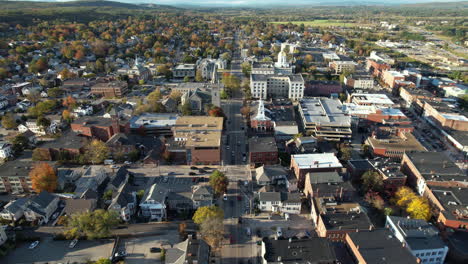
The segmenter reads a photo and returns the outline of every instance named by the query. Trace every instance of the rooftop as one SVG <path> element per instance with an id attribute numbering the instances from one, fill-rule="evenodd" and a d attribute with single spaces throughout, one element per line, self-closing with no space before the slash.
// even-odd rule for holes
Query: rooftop
<path id="1" fill-rule="evenodd" d="M 341 126 L 345 126 L 349 127 L 351 122 L 351 118 L 345 114 L 342 108 L 342 104 L 340 100 L 336 99 L 326 98 L 308 98 L 300 100 L 300 106 L 303 117 L 306 123 L 314 123 L 320 125 Z"/>
<path id="2" fill-rule="evenodd" d="M 371 105 L 369 104 L 376 105 L 387 105 L 389 106 L 394 105 L 394 102 L 388 98 L 388 96 L 384 94 L 369 94 L 357 93 L 353 93 L 351 96 L 351 101 L 357 104 L 362 105 L 360 104 Z"/>
<path id="3" fill-rule="evenodd" d="M 134 128 L 134 129 L 142 127 L 142 126 L 147 128 L 160 127 L 165 127 L 174 126 L 179 116 L 177 114 L 165 113 L 146 113 L 139 116 L 133 116 L 130 121 L 130 128 Z"/>
<path id="4" fill-rule="evenodd" d="M 80 149 L 84 147 L 85 145 L 84 137 L 80 136 L 76 133 L 70 130 L 66 132 L 62 135 L 62 136 L 53 141 L 49 141 L 39 146 L 38 148 L 53 149 Z"/>
<path id="5" fill-rule="evenodd" d="M 412 133 L 406 132 L 408 133 L 402 133 L 401 136 L 392 135 L 373 137 L 372 136 L 367 139 L 367 141 L 372 148 L 377 149 L 385 149 L 388 151 L 396 150 L 399 151 L 426 151 L 426 148 L 416 139 Z"/>
<path id="6" fill-rule="evenodd" d="M 206 131 L 210 130 L 217 131 L 222 131 L 223 127 L 223 117 L 197 116 L 183 116 L 176 119 L 176 124 L 174 129 L 176 132 L 183 131 Z"/>
<path id="7" fill-rule="evenodd" d="M 464 179 L 466 178 L 466 174 L 454 163 L 447 157 L 445 153 L 439 152 L 408 152 L 406 154 L 416 168 L 423 177 L 428 178 L 434 176 L 437 178 L 451 179 L 455 177 L 461 177 Z"/>
<path id="8" fill-rule="evenodd" d="M 354 232 L 348 234 L 353 244 L 357 247 L 360 254 L 366 263 L 395 264 L 410 264 L 417 263 L 417 259 L 409 251 L 404 249 L 401 242 L 393 236 L 389 230 L 385 229 L 378 229 L 378 230 Z"/>
<path id="9" fill-rule="evenodd" d="M 447 219 L 451 220 L 464 219 L 468 218 L 468 189 L 464 188 L 459 188 L 437 187 L 431 187 L 432 192 L 442 206 L 444 207 L 445 211 L 442 212 Z"/>
<path id="10" fill-rule="evenodd" d="M 292 159 L 297 165 L 300 169 L 319 168 L 329 168 L 327 167 L 336 168 L 341 168 L 342 165 L 337 158 L 334 153 L 316 153 L 312 154 L 300 154 L 292 155 Z"/>
<path id="11" fill-rule="evenodd" d="M 269 152 L 278 152 L 278 149 L 276 143 L 275 138 L 271 137 L 255 137 L 249 139 L 249 149 L 250 153 Z"/>
<path id="12" fill-rule="evenodd" d="M 334 263 L 336 260 L 336 256 L 332 244 L 326 238 L 312 237 L 314 238 L 300 239 L 292 238 L 288 240 L 274 239 L 265 238 L 263 242 L 265 246 L 265 251 L 264 259 L 269 263 L 297 264 L 316 263 Z"/>

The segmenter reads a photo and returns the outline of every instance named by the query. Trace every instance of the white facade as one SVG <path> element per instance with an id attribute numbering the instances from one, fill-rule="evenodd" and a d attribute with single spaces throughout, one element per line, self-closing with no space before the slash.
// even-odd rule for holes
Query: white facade
<path id="1" fill-rule="evenodd" d="M 88 106 L 80 106 L 73 111 L 74 116 L 76 117 L 87 116 L 92 115 L 94 111 L 93 112 L 93 107 L 90 105 L 86 105 Z"/>
<path id="2" fill-rule="evenodd" d="M 166 188 L 160 188 L 154 183 L 147 191 L 141 201 L 140 205 L 142 216 L 149 218 L 152 221 L 161 221 L 165 219 L 167 214 L 166 213 L 166 204 L 165 204 L 168 192 Z"/>
<path id="3" fill-rule="evenodd" d="M 182 65 L 177 65 L 173 70 L 173 76 L 176 78 L 183 78 L 187 76 L 190 77 L 195 77 L 196 71 L 196 65 L 194 64 L 180 64 Z"/>
<path id="4" fill-rule="evenodd" d="M 0 227 L 0 246 L 4 244 L 7 240 L 8 239 L 4 229 L 3 227 Z"/>
<path id="5" fill-rule="evenodd" d="M 399 241 L 405 244 L 409 251 L 416 257 L 421 259 L 421 263 L 426 264 L 443 264 L 448 252 L 448 247 L 439 236 L 436 228 L 430 224 L 423 220 L 409 219 L 401 217 L 387 216 L 386 225 Z"/>
<path id="6" fill-rule="evenodd" d="M 0 158 L 4 159 L 10 157 L 12 154 L 12 149 L 11 144 L 4 142 L 0 142 Z"/>
<path id="7" fill-rule="evenodd" d="M 252 96 L 255 98 L 266 99 L 269 97 L 276 98 L 288 98 L 293 100 L 297 100 L 303 98 L 304 94 L 305 83 L 304 80 L 300 74 L 288 75 L 274 74 L 276 75 L 251 74 L 251 82 L 250 84 Z"/>

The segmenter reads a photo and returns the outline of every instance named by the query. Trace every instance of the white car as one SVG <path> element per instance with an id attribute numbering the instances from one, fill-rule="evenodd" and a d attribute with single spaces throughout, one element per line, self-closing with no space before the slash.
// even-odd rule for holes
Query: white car
<path id="1" fill-rule="evenodd" d="M 228 198 L 227 194 L 224 194 L 223 196 L 223 200 L 226 201 L 228 200 Z"/>
<path id="2" fill-rule="evenodd" d="M 33 249 L 37 247 L 40 241 L 34 241 L 34 242 L 30 244 L 29 249 Z"/>
<path id="3" fill-rule="evenodd" d="M 116 165 L 111 165 L 111 168 L 113 169 L 117 169 L 120 167 Z"/>
<path id="4" fill-rule="evenodd" d="M 74 238 L 76 239 L 73 239 L 69 245 L 69 248 L 74 248 L 78 242 L 78 239 Z"/>

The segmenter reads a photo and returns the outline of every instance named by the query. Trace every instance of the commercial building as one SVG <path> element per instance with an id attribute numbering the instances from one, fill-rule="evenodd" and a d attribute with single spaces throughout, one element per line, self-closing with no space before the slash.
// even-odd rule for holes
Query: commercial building
<path id="1" fill-rule="evenodd" d="M 379 132 L 374 132 L 373 135 L 366 140 L 366 144 L 369 145 L 371 152 L 374 156 L 385 157 L 391 158 L 397 160 L 401 160 L 405 152 L 414 151 L 427 151 L 425 147 L 416 139 L 412 133 L 408 132 L 398 132 L 395 134 L 381 131 Z"/>
<path id="2" fill-rule="evenodd" d="M 416 219 L 411 219 L 395 216 L 386 216 L 386 226 L 400 242 L 404 243 L 413 255 L 421 260 L 421 263 L 428 264 L 443 264 L 448 252 L 448 247 L 439 236 L 438 230 L 432 225 L 424 220 Z"/>
<path id="3" fill-rule="evenodd" d="M 76 119 L 71 125 L 71 129 L 77 134 L 92 138 L 96 138 L 100 140 L 105 142 L 111 138 L 114 134 L 121 133 L 130 133 L 130 126 L 128 122 L 119 120 L 118 118 L 109 118 L 90 116 L 86 116 Z"/>
<path id="4" fill-rule="evenodd" d="M 418 99 L 417 104 L 422 110 L 422 114 L 427 121 L 438 127 L 446 129 L 450 129 L 462 131 L 468 131 L 468 120 L 467 113 L 457 108 L 452 102 L 448 102 L 442 101 L 443 102 L 431 101 L 422 99 Z"/>
<path id="5" fill-rule="evenodd" d="M 33 191 L 32 186 L 31 180 L 29 176 L 29 173 L 33 166 L 33 163 L 29 160 L 16 160 L 13 162 L 7 162 L 0 166 L 0 192 L 17 193 L 28 193 Z"/>
<path id="6" fill-rule="evenodd" d="M 272 137 L 255 137 L 249 139 L 249 161 L 252 167 L 258 167 L 262 165 L 272 165 L 278 163 L 278 148 L 275 139 Z"/>
<path id="7" fill-rule="evenodd" d="M 402 73 L 397 71 L 391 70 L 387 70 L 382 73 L 382 81 L 391 88 L 395 88 L 397 81 L 405 81 L 405 75 Z"/>
<path id="8" fill-rule="evenodd" d="M 398 240 L 389 230 L 385 229 L 376 229 L 378 230 L 362 231 L 347 234 L 345 240 L 347 247 L 351 253 L 355 263 L 364 264 L 384 263 L 389 264 L 410 264 L 421 263 L 418 259 L 411 254 L 409 250 L 405 249 L 405 245 Z"/>
<path id="9" fill-rule="evenodd" d="M 301 214 L 301 198 L 299 193 L 274 192 L 259 192 L 258 197 L 259 203 L 258 208 L 262 211 L 267 212 L 274 213 Z"/>
<path id="10" fill-rule="evenodd" d="M 128 86 L 127 82 L 115 80 L 99 80 L 96 84 L 91 87 L 91 93 L 97 95 L 114 98 L 115 97 L 119 98 L 121 97 L 127 92 Z"/>
<path id="11" fill-rule="evenodd" d="M 180 64 L 173 68 L 173 77 L 178 78 L 182 78 L 187 77 L 194 78 L 196 74 L 196 64 Z"/>
<path id="12" fill-rule="evenodd" d="M 298 187 L 302 189 L 305 183 L 305 178 L 307 173 L 322 172 L 341 171 L 342 165 L 334 154 L 335 153 L 318 153 L 314 154 L 297 154 L 291 156 L 291 169 L 294 173 L 298 181 Z"/>
<path id="13" fill-rule="evenodd" d="M 186 164 L 200 164 L 213 165 L 221 163 L 221 138 L 223 127 L 223 118 L 221 117 L 193 116 L 184 116 L 178 118 L 173 129 L 173 134 L 174 140 L 167 144 L 167 149 L 170 153 L 173 159 L 184 160 Z"/>
<path id="14" fill-rule="evenodd" d="M 303 238 L 299 239 L 293 238 L 287 240 L 285 239 L 275 239 L 265 238 L 262 242 L 262 250 L 261 255 L 263 264 L 275 264 L 280 263 L 285 264 L 308 263 L 314 263 L 329 264 L 338 263 L 333 246 L 328 240 L 323 238 L 314 237 L 312 238 Z"/>
<path id="15" fill-rule="evenodd" d="M 351 117 L 346 114 L 343 109 L 342 104 L 339 99 L 323 98 L 308 98 L 300 100 L 299 109 L 304 128 L 307 134 L 310 134 L 318 138 L 331 141 L 337 141 L 350 139 L 352 134 L 351 127 Z"/>
<path id="16" fill-rule="evenodd" d="M 344 80 L 345 85 L 351 88 L 356 89 L 369 90 L 374 88 L 374 80 L 371 76 L 362 74 L 360 74 L 354 73 L 356 74 L 352 74 L 345 77 Z"/>
<path id="17" fill-rule="evenodd" d="M 177 118 L 179 117 L 178 114 L 168 113 L 145 113 L 138 116 L 133 116 L 130 120 L 130 131 L 135 134 L 157 136 L 168 136 L 172 135 L 172 128 L 175 126 Z"/>
<path id="18" fill-rule="evenodd" d="M 329 63 L 329 67 L 336 72 L 335 73 L 335 74 L 339 74 L 347 72 L 354 72 L 357 65 L 358 64 L 352 61 L 333 61 Z"/>
<path id="19" fill-rule="evenodd" d="M 445 233 L 449 233 L 454 230 L 458 230 L 465 233 L 468 226 L 468 214 L 467 210 L 468 202 L 468 188 L 450 187 L 432 186 L 427 190 L 426 196 L 435 210 L 438 226 Z"/>
<path id="20" fill-rule="evenodd" d="M 395 104 L 394 103 L 391 99 L 389 99 L 387 95 L 383 94 L 376 94 L 358 93 L 354 93 L 349 96 L 348 101 L 349 102 L 355 103 L 356 105 L 367 106 L 374 106 L 378 107 L 387 108 L 391 107 Z"/>
<path id="21" fill-rule="evenodd" d="M 304 90 L 305 84 L 302 75 L 298 74 L 291 74 L 287 75 L 279 74 L 251 74 L 250 81 L 250 86 L 252 97 L 261 99 L 274 98 L 287 98 L 297 100 L 304 96 Z"/>

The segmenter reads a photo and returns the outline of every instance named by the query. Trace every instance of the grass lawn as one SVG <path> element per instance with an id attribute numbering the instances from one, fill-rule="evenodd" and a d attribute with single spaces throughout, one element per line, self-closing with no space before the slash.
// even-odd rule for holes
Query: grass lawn
<path id="1" fill-rule="evenodd" d="M 269 23 L 278 24 L 286 24 L 290 23 L 298 25 L 303 24 L 305 25 L 303 26 L 316 27 L 323 27 L 340 26 L 349 27 L 358 26 L 362 24 L 355 22 L 346 22 L 338 20 L 318 19 L 320 20 L 304 21 L 285 21 L 271 22 Z"/>

